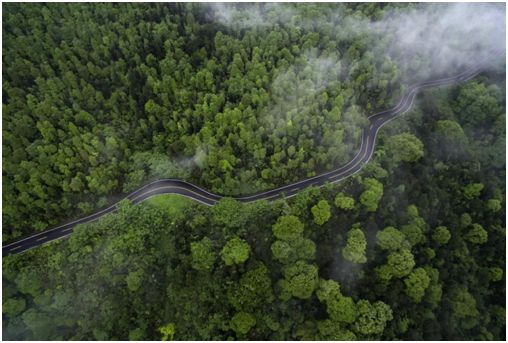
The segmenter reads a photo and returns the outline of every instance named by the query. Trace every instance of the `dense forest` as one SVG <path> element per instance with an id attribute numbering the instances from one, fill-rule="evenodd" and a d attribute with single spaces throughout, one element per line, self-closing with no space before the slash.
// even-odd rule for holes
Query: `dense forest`
<path id="1" fill-rule="evenodd" d="M 211 208 L 193 203 L 176 212 L 150 202 L 137 205 L 123 202 L 118 211 L 90 224 L 78 226 L 70 237 L 18 255 L 3 257 L 3 339 L 10 340 L 243 340 L 374 340 L 505 340 L 505 65 L 459 85 L 422 91 L 412 110 L 380 130 L 373 159 L 356 175 L 337 184 L 311 188 L 290 199 L 242 204 L 227 197 Z M 200 4 L 3 4 L 3 241 L 19 237 L 105 206 L 122 192 L 129 192 L 148 181 L 163 177 L 181 177 L 218 193 L 232 196 L 266 189 L 310 176 L 347 162 L 356 151 L 367 115 L 393 105 L 410 80 L 411 70 L 430 65 L 428 59 L 400 66 L 396 49 L 391 57 L 375 54 L 370 46 L 389 48 L 391 36 L 383 41 L 371 33 L 354 34 L 338 25 L 348 18 L 371 21 L 423 5 L 345 4 L 241 5 L 228 9 Z"/>
<path id="2" fill-rule="evenodd" d="M 387 95 L 397 82 L 397 70 L 389 59 L 378 65 L 366 48 L 372 37 L 366 36 L 363 41 L 317 30 L 297 31 L 298 22 L 278 29 L 258 28 L 243 33 L 213 21 L 209 14 L 210 8 L 197 5 L 173 4 L 134 5 L 21 4 L 4 6 L 3 40 L 4 62 L 3 171 L 4 179 L 3 206 L 4 239 L 43 229 L 73 215 L 89 212 L 108 203 L 108 196 L 137 188 L 151 178 L 182 177 L 198 182 L 214 192 L 229 195 L 252 192 L 287 183 L 348 161 L 358 146 L 362 127 L 368 122 L 360 112 L 359 103 L 370 109 L 385 107 Z M 342 69 L 338 62 L 342 54 L 356 60 L 354 68 Z M 274 7 L 269 14 L 275 15 L 284 8 Z M 306 7 L 297 8 L 304 16 Z"/>
<path id="3" fill-rule="evenodd" d="M 358 149 L 362 128 L 368 124 L 367 115 L 393 104 L 406 82 L 432 75 L 431 71 L 440 69 L 422 52 L 416 50 L 411 54 L 391 45 L 399 40 L 396 34 L 380 36 L 381 29 L 373 25 L 367 33 L 363 22 L 380 18 L 384 12 L 396 12 L 399 5 L 359 4 L 240 5 L 228 7 L 193 4 L 7 4 L 3 6 L 3 240 L 10 240 L 57 224 L 66 219 L 89 213 L 110 203 L 115 195 L 130 191 L 151 180 L 164 177 L 184 178 L 217 193 L 231 196 L 264 190 L 319 173 L 347 162 Z M 466 61 L 473 62 L 477 53 L 467 55 Z M 404 58 L 411 58 L 411 63 L 400 63 Z M 450 65 L 446 73 L 455 72 Z M 356 24 L 347 24 L 352 17 Z M 432 11 L 444 10 L 438 6 Z M 384 53 L 390 47 L 391 55 Z"/>

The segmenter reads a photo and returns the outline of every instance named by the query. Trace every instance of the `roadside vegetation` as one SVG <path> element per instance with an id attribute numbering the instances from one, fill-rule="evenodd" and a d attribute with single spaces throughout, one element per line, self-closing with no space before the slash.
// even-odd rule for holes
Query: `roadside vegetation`
<path id="1" fill-rule="evenodd" d="M 165 177 L 180 177 L 199 184 L 213 192 L 228 195 L 246 194 L 295 181 L 347 162 L 358 148 L 367 114 L 390 103 L 391 94 L 400 88 L 396 66 L 391 60 L 377 61 L 367 47 L 375 38 L 365 34 L 363 38 L 334 35 L 332 31 L 319 27 L 299 30 L 303 23 L 327 12 L 328 6 L 298 6 L 294 8 L 302 20 L 277 27 L 253 27 L 245 32 L 212 19 L 221 9 L 195 4 L 97 4 L 5 4 L 3 14 L 4 79 L 3 136 L 3 241 L 56 225 L 64 219 L 89 213 L 111 202 L 112 196 L 138 188 L 149 180 Z M 354 12 L 367 18 L 376 6 L 340 7 L 345 17 Z M 285 6 L 266 9 L 275 21 L 286 12 Z M 341 66 L 341 59 L 355 60 L 355 67 Z M 328 18 L 333 23 L 341 18 Z"/>
<path id="2" fill-rule="evenodd" d="M 176 195 L 156 196 L 136 206 L 124 200 L 119 210 L 89 224 L 79 225 L 70 237 L 3 259 L 2 339 L 13 340 L 505 340 L 505 232 L 505 72 L 488 71 L 463 84 L 421 92 L 412 110 L 380 130 L 372 160 L 357 174 L 341 182 L 307 190 L 285 200 L 244 204 L 227 197 L 211 208 Z M 356 151 L 366 115 L 390 105 L 400 92 L 402 73 L 391 60 L 378 61 L 368 49 L 373 36 L 353 36 L 317 23 L 333 9 L 340 8 L 344 17 L 376 18 L 393 5 L 369 4 L 309 4 L 294 6 L 298 15 L 285 25 L 235 28 L 211 19 L 211 9 L 198 4 L 7 4 L 3 6 L 4 75 L 3 146 L 3 242 L 104 206 L 117 194 L 134 190 L 145 182 L 162 177 L 185 178 L 215 192 L 231 195 L 249 193 L 298 180 L 347 162 Z M 327 69 L 328 79 L 323 79 L 317 63 L 345 58 L 358 62 L 352 68 Z M 270 18 L 284 15 L 283 7 L 270 7 L 263 14 Z"/>
<path id="3" fill-rule="evenodd" d="M 180 195 L 172 194 L 165 194 L 161 195 L 154 196 L 144 201 L 153 206 L 161 209 L 167 211 L 170 216 L 175 217 L 181 215 L 186 209 L 186 208 L 191 206 L 195 203 L 191 199 L 184 197 Z"/>
<path id="4" fill-rule="evenodd" d="M 459 87 L 425 93 L 419 107 L 383 130 L 375 157 L 360 174 L 336 185 L 310 189 L 286 201 L 245 204 L 226 198 L 213 207 L 206 207 L 175 195 L 155 197 L 139 205 L 124 203 L 118 213 L 107 215 L 95 224 L 80 225 L 71 237 L 25 253 L 3 258 L 3 339 L 104 339 L 157 340 L 162 339 L 195 340 L 225 339 L 332 340 L 354 339 L 459 340 L 464 339 L 505 340 L 505 269 L 504 154 L 496 150 L 504 136 L 503 114 L 499 107 L 483 108 L 490 124 L 481 129 L 494 133 L 477 139 L 464 109 L 492 101 L 501 106 L 502 88 L 482 77 Z M 452 143 L 451 133 L 464 144 L 454 144 L 455 149 L 443 149 L 442 139 Z M 419 142 L 402 148 L 396 145 L 409 134 Z M 473 97 L 463 100 L 478 89 L 484 90 L 483 98 Z"/>

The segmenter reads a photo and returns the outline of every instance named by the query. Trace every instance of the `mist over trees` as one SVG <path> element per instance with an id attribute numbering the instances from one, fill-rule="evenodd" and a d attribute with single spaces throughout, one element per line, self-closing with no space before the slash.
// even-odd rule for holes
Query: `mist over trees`
<path id="1" fill-rule="evenodd" d="M 185 178 L 220 194 L 235 195 L 255 192 L 304 178 L 347 162 L 358 148 L 362 128 L 367 124 L 366 116 L 395 102 L 409 75 L 447 68 L 445 75 L 461 70 L 464 61 L 472 62 L 504 46 L 499 14 L 503 6 L 475 4 L 440 5 L 312 4 L 247 4 L 229 5 L 177 4 L 6 4 L 3 11 L 4 91 L 3 113 L 4 241 L 55 225 L 65 219 L 88 213 L 109 203 L 118 193 L 131 191 L 149 180 L 165 177 Z M 408 39 L 400 40 L 402 24 L 412 18 L 422 25 L 411 25 L 406 35 L 419 37 L 427 42 L 418 47 L 435 47 L 424 29 L 428 26 L 441 38 L 446 56 L 435 62 L 435 53 L 417 50 Z M 481 89 L 472 89 L 461 96 L 460 103 L 493 108 L 492 100 L 487 97 L 478 99 Z M 409 63 L 396 52 L 409 51 L 418 55 L 419 65 Z M 463 31 L 471 33 L 459 52 L 452 48 L 464 41 Z M 458 20 L 462 16 L 470 19 L 467 27 Z M 419 149 L 417 141 L 412 140 L 409 146 Z M 405 144 L 402 136 L 392 144 Z"/>
<path id="2" fill-rule="evenodd" d="M 211 208 L 194 203 L 175 213 L 153 203 L 121 203 L 118 211 L 91 223 L 78 226 L 70 237 L 3 259 L 3 340 L 505 340 L 505 226 L 505 67 L 502 61 L 464 84 L 423 90 L 410 111 L 381 129 L 372 160 L 351 178 L 321 188 L 311 187 L 286 200 L 244 204 L 227 197 Z M 504 4 L 248 4 L 147 4 L 3 4 L 3 241 L 29 234 L 108 204 L 119 193 L 132 191 L 150 179 L 179 177 L 226 195 L 245 194 L 296 181 L 346 163 L 356 152 L 367 115 L 395 104 L 408 83 L 434 74 L 461 72 L 465 66 L 463 57 L 479 51 L 478 60 L 504 45 Z M 444 47 L 434 56 L 424 49 L 435 46 L 441 38 Z M 420 50 L 412 50 L 416 36 L 422 38 Z M 399 29 L 409 21 L 406 38 Z M 468 39 L 461 50 L 453 47 Z"/>

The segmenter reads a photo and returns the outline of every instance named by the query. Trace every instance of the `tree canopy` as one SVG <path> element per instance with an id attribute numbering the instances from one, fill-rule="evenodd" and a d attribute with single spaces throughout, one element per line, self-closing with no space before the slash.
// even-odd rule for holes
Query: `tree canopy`
<path id="1" fill-rule="evenodd" d="M 234 264 L 241 264 L 245 262 L 249 257 L 251 249 L 248 243 L 244 240 L 235 236 L 234 238 L 230 239 L 223 248 L 221 252 L 221 257 L 224 262 L 228 267 Z"/>
<path id="2" fill-rule="evenodd" d="M 314 217 L 314 222 L 318 225 L 322 225 L 328 221 L 331 215 L 330 208 L 331 210 L 330 206 L 326 200 L 320 200 L 316 205 L 311 208 L 312 213 Z"/>
<path id="3" fill-rule="evenodd" d="M 2 339 L 7 340 L 123 341 L 192 340 L 346 340 L 423 341 L 506 340 L 505 320 L 506 249 L 505 73 L 504 56 L 495 57 L 486 45 L 505 35 L 485 30 L 503 25 L 503 20 L 479 21 L 483 18 L 505 18 L 503 4 L 286 3 L 227 4 L 177 3 L 9 3 L 2 6 L 3 72 L 3 190 L 2 215 L 4 244 L 103 209 L 149 182 L 167 178 L 183 180 L 224 197 L 211 208 L 178 195 L 153 196 L 136 205 L 126 199 L 117 204 L 115 211 L 77 227 L 64 238 L 2 259 Z M 458 75 L 474 68 L 475 60 L 484 60 L 478 75 L 439 87 L 426 87 L 410 98 L 412 107 L 377 130 L 373 155 L 366 155 L 363 131 L 377 120 L 369 115 L 396 107 L 412 83 Z M 285 195 L 248 203 L 234 197 L 260 193 L 310 178 L 310 186 L 298 193 L 289 185 Z M 317 185 L 322 173 L 343 168 L 356 171 L 351 177 Z M 459 13 L 466 25 L 436 24 Z M 357 153 L 367 163 L 345 166 Z M 432 49 L 432 41 L 438 41 L 448 49 Z"/>
<path id="4" fill-rule="evenodd" d="M 365 254 L 367 243 L 363 231 L 359 228 L 353 228 L 348 232 L 347 245 L 343 248 L 342 253 L 343 257 L 347 260 L 354 263 L 366 263 L 367 259 Z"/>

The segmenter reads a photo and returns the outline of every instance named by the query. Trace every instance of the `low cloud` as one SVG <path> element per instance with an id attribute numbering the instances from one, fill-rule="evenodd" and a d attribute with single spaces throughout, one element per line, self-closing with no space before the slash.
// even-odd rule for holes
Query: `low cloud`
<path id="1" fill-rule="evenodd" d="M 435 4 L 431 5 L 423 4 L 409 10 L 401 12 L 388 11 L 380 21 L 364 23 L 360 26 L 378 36 L 391 35 L 391 41 L 386 52 L 401 67 L 407 70 L 414 69 L 418 76 L 423 78 L 435 74 L 446 74 L 488 58 L 496 52 L 505 50 L 505 5 L 482 3 L 454 3 L 452 4 Z M 381 52 L 378 47 L 374 46 L 374 51 Z M 405 79 L 410 79 L 411 75 L 405 75 Z M 423 64 L 418 68 L 419 60 Z M 413 64 L 416 68 L 409 68 Z"/>
<path id="2" fill-rule="evenodd" d="M 243 3 L 239 4 L 223 3 L 209 3 L 214 19 L 222 24 L 235 29 L 239 29 L 265 27 L 270 27 L 277 23 L 283 23 L 290 22 L 292 17 L 296 14 L 295 10 L 288 6 L 282 6 L 276 3 L 258 4 L 253 4 Z M 277 11 L 271 11 L 275 9 Z"/>
<path id="3" fill-rule="evenodd" d="M 235 5 L 218 3 L 211 5 L 215 20 L 232 28 L 268 28 L 277 26 L 294 27 L 304 30 L 335 30 L 337 35 L 354 39 L 366 35 L 372 36 L 366 49 L 373 52 L 381 59 L 388 55 L 393 60 L 402 72 L 402 79 L 408 81 L 428 78 L 432 76 L 452 73 L 485 59 L 497 52 L 505 50 L 506 22 L 504 4 L 485 3 L 419 4 L 408 4 L 407 8 L 385 10 L 382 16 L 374 21 L 357 14 L 347 14 L 344 5 L 338 5 L 317 18 L 307 13 L 311 11 L 292 4 L 247 4 Z M 319 6 L 328 6 L 328 4 L 320 4 Z"/>

